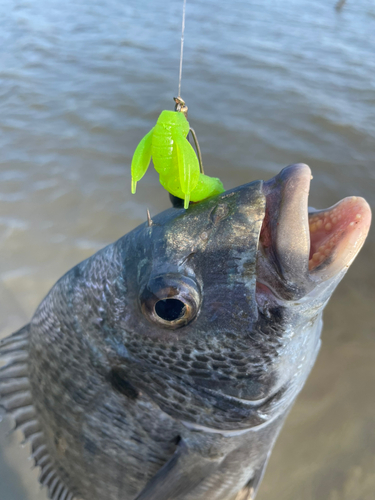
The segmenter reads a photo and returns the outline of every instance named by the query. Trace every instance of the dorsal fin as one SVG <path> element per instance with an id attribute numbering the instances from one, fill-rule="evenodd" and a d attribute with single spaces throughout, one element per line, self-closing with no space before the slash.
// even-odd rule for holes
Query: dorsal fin
<path id="1" fill-rule="evenodd" d="M 29 325 L 27 325 L 14 334 L 0 341 L 0 404 L 11 417 L 15 424 L 14 429 L 20 429 L 23 433 L 26 441 L 31 442 L 32 456 L 36 466 L 40 467 L 41 471 L 39 482 L 48 489 L 48 495 L 51 500 L 73 500 L 75 495 L 64 482 L 49 454 L 41 426 L 38 421 L 36 412 L 32 402 L 31 388 L 28 376 Z M 1 365 L 4 360 L 5 364 Z"/>

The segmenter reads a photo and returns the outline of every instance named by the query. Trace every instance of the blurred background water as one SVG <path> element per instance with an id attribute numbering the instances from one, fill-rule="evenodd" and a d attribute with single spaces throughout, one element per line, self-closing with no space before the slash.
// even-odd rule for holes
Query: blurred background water
<path id="1" fill-rule="evenodd" d="M 130 160 L 136 144 L 153 125 L 162 109 L 173 109 L 172 97 L 177 94 L 182 1 L 121 0 L 48 0 L 0 1 L 0 336 L 5 336 L 25 324 L 46 292 L 66 270 L 145 220 L 147 206 L 153 215 L 169 206 L 168 198 L 151 169 L 139 184 L 136 197 L 130 195 Z M 311 205 L 321 209 L 348 195 L 361 195 L 375 205 L 375 5 L 373 0 L 348 1 L 338 13 L 332 1 L 261 0 L 188 0 L 182 94 L 188 105 L 190 122 L 197 132 L 207 174 L 221 177 L 227 189 L 259 178 L 268 179 L 289 163 L 307 162 L 315 175 L 311 188 Z M 374 270 L 375 238 L 374 231 L 326 310 L 322 349 L 316 365 L 279 438 L 258 496 L 259 500 L 375 500 L 375 383 Z M 15 445 L 19 435 L 8 437 L 9 422 L 0 423 L 0 499 L 5 500 L 34 500 L 47 498 L 35 480 L 37 473 L 26 458 L 29 450 Z"/>

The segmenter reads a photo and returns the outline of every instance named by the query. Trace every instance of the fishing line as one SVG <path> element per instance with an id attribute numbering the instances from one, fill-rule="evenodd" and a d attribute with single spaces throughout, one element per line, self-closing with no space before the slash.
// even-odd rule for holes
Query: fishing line
<path id="1" fill-rule="evenodd" d="M 182 72 L 183 52 L 184 40 L 185 22 L 186 2 L 186 0 L 183 0 L 183 8 L 182 25 L 181 44 L 180 59 L 179 76 L 178 97 L 181 97 L 181 88 Z"/>

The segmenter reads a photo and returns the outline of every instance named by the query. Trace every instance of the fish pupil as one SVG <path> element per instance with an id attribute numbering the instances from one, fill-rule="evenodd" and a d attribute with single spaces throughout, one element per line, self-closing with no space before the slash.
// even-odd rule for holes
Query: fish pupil
<path id="1" fill-rule="evenodd" d="M 166 321 L 173 321 L 178 319 L 182 317 L 185 313 L 186 307 L 184 303 L 180 300 L 176 299 L 163 299 L 158 301 L 155 305 L 155 311 L 158 316 L 162 319 Z"/>

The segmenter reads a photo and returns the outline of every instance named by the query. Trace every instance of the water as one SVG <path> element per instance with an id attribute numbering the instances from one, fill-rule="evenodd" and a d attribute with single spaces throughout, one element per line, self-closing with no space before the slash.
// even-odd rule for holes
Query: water
<path id="1" fill-rule="evenodd" d="M 130 160 L 136 144 L 155 122 L 161 110 L 174 108 L 172 98 L 177 92 L 182 1 L 154 2 L 145 0 L 57 1 L 20 0 L 0 3 L 0 336 L 7 335 L 27 322 L 45 293 L 67 269 L 145 220 L 147 206 L 153 215 L 169 205 L 155 173 L 150 171 L 139 184 L 136 197 L 130 195 Z M 227 188 L 259 178 L 268 179 L 286 165 L 300 160 L 312 166 L 311 205 L 323 208 L 348 195 L 361 195 L 375 205 L 375 4 L 370 0 L 348 1 L 338 14 L 332 2 L 234 0 L 230 2 L 188 0 L 182 90 L 182 95 L 189 106 L 189 120 L 199 136 L 206 172 L 220 177 Z M 319 359 L 280 436 L 258 496 L 259 500 L 375 500 L 375 402 L 374 268 L 375 238 L 374 231 L 326 310 L 322 349 Z M 6 500 L 44 500 L 27 458 L 27 450 L 15 446 L 15 437 L 7 438 L 8 422 L 0 423 L 0 498 Z"/>

